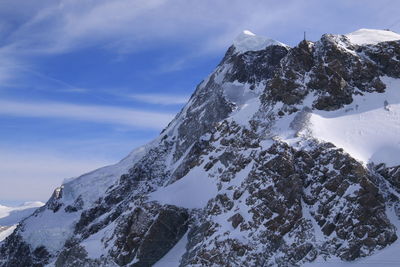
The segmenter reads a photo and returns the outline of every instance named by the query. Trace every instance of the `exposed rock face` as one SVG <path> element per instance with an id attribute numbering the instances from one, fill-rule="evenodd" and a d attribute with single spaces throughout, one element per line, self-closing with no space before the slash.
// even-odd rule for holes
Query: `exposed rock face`
<path id="1" fill-rule="evenodd" d="M 314 92 L 318 97 L 312 106 L 321 110 L 334 110 L 352 102 L 352 97 L 357 94 L 362 94 L 366 92 L 382 92 L 386 88 L 379 77 L 385 75 L 396 78 L 400 78 L 400 69 L 398 55 L 400 48 L 399 42 L 385 42 L 372 46 L 360 46 L 350 43 L 346 36 L 341 36 L 326 34 L 317 42 L 302 41 L 298 46 L 290 50 L 288 54 L 281 62 L 281 68 L 270 81 L 266 89 L 266 98 L 283 102 L 288 105 L 300 103 L 309 92 Z"/>
<path id="2" fill-rule="evenodd" d="M 7 246 L 3 245 L 0 247 L 0 251 L 1 255 L 8 255 L 8 258 L 3 259 L 2 266 L 10 267 L 13 266 L 42 266 L 49 262 L 50 255 L 45 248 L 41 246 L 33 249 L 18 235 L 14 233 L 7 238 L 5 243 Z"/>
<path id="3" fill-rule="evenodd" d="M 241 83 L 245 83 L 256 84 L 271 78 L 278 67 L 282 58 L 287 55 L 289 48 L 284 46 L 272 45 L 261 51 L 249 51 L 243 54 L 239 53 L 235 53 L 235 47 L 231 45 L 220 65 L 230 64 L 232 66 L 224 77 L 224 82 L 232 82 L 237 81 Z"/>
<path id="4" fill-rule="evenodd" d="M 189 216 L 187 212 L 172 206 L 173 207 L 167 207 L 161 211 L 156 219 L 148 230 L 140 247 L 139 246 L 137 257 L 139 261 L 132 265 L 134 266 L 146 266 L 151 265 L 158 261 L 164 255 L 176 244 L 188 229 L 188 220 Z"/>
<path id="5" fill-rule="evenodd" d="M 206 265 L 211 260 L 221 266 L 262 266 L 266 264 L 274 265 L 297 264 L 303 261 L 313 260 L 318 255 L 335 255 L 345 260 L 351 260 L 368 255 L 373 251 L 393 242 L 397 239 L 395 228 L 385 216 L 385 201 L 378 188 L 373 182 L 369 172 L 359 163 L 330 144 L 312 144 L 310 151 L 297 151 L 283 143 L 276 143 L 266 151 L 255 150 L 253 155 L 248 158 L 252 166 L 249 173 L 239 186 L 221 187 L 227 190 L 210 201 L 205 211 L 206 215 L 199 228 L 193 230 L 195 242 L 189 243 L 188 256 L 182 265 Z M 234 230 L 228 229 L 220 221 L 221 216 L 231 221 Z M 316 236 L 316 228 L 320 229 L 322 236 Z M 236 239 L 230 236 L 236 236 L 240 233 L 241 238 Z"/>
<path id="6" fill-rule="evenodd" d="M 388 180 L 393 187 L 399 192 L 400 192 L 400 166 L 390 167 L 386 167 L 385 164 L 379 164 L 379 165 L 375 167 L 376 171 L 381 175 L 387 180 Z"/>
<path id="7" fill-rule="evenodd" d="M 355 95 L 384 92 L 386 88 L 381 76 L 400 78 L 400 41 L 381 42 L 375 45 L 358 45 L 351 43 L 346 36 L 325 35 L 315 43 L 303 41 L 295 48 L 274 44 L 257 51 L 237 52 L 232 45 L 214 72 L 197 87 L 189 102 L 157 139 L 138 152 L 133 153 L 113 168 L 105 169 L 69 182 L 58 188 L 45 206 L 23 221 L 13 234 L 0 245 L 0 266 L 151 266 L 164 257 L 183 237 L 187 236 L 186 250 L 180 260 L 180 266 L 295 266 L 321 258 L 337 257 L 349 261 L 368 256 L 390 245 L 397 240 L 395 221 L 387 215 L 388 210 L 400 215 L 400 166 L 388 167 L 384 164 L 366 165 L 354 159 L 350 154 L 330 143 L 317 140 L 307 132 L 310 114 L 315 110 L 333 111 L 350 104 Z M 161 200 L 154 197 L 154 193 L 164 191 L 167 197 Z M 200 207 L 196 202 L 203 201 L 202 195 L 210 196 Z M 288 120 L 286 132 L 280 131 L 284 122 Z M 100 189 L 93 192 L 90 187 Z"/>

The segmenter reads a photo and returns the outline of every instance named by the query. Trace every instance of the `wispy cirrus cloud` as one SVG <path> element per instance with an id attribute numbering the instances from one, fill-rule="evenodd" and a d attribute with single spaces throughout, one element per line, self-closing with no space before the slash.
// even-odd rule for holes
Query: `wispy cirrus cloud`
<path id="1" fill-rule="evenodd" d="M 58 102 L 23 102 L 8 100 L 0 100 L 0 115 L 27 117 L 48 118 L 60 118 L 92 122 L 122 125 L 139 128 L 157 129 L 158 130 L 166 126 L 172 119 L 175 115 L 162 112 L 155 112 L 110 106 L 90 105 L 83 105 Z"/>
<path id="2" fill-rule="evenodd" d="M 66 53 L 88 47 L 101 47 L 116 54 L 129 53 L 159 46 L 165 43 L 187 45 L 186 56 L 193 57 L 222 51 L 230 45 L 234 37 L 242 30 L 249 29 L 259 34 L 279 39 L 284 42 L 298 42 L 301 38 L 304 30 L 310 30 L 310 38 L 319 37 L 322 33 L 331 32 L 346 33 L 361 27 L 389 28 L 400 30 L 400 24 L 396 22 L 396 7 L 400 7 L 397 1 L 387 0 L 383 3 L 371 0 L 357 1 L 339 0 L 331 3 L 315 0 L 289 0 L 282 2 L 270 0 L 253 0 L 246 3 L 231 0 L 211 1 L 178 0 L 174 1 L 160 0 L 68 0 L 40 1 L 32 4 L 22 0 L 5 0 L 0 2 L 0 54 L 18 58 L 25 58 L 34 55 L 42 55 Z M 178 60 L 173 64 L 160 67 L 161 71 L 179 70 L 184 66 L 182 60 Z"/>
<path id="3" fill-rule="evenodd" d="M 156 94 L 131 94 L 128 96 L 136 101 L 152 104 L 165 105 L 182 105 L 188 102 L 189 98 L 189 96 L 181 95 L 176 95 Z"/>
<path id="4" fill-rule="evenodd" d="M 5 11 L 3 17 L 14 16 L 15 23 L 5 22 L 1 23 L 0 32 L 5 33 L 4 44 L 19 51 L 45 53 L 60 53 L 87 46 L 100 45 L 122 52 L 145 48 L 157 41 L 166 41 L 191 42 L 196 49 L 218 50 L 227 46 L 239 31 L 249 28 L 256 32 L 275 35 L 314 25 L 316 29 L 323 27 L 329 28 L 340 23 L 353 22 L 353 16 L 346 16 L 339 19 L 342 14 L 336 14 L 337 21 L 332 20 L 332 14 L 326 13 L 332 9 L 345 9 L 372 14 L 377 25 L 383 23 L 392 24 L 396 17 L 389 18 L 388 13 L 396 11 L 381 8 L 382 4 L 371 0 L 361 2 L 338 0 L 334 4 L 313 0 L 288 0 L 283 2 L 256 0 L 250 1 L 244 5 L 242 1 L 208 1 L 178 0 L 174 1 L 160 0 L 90 0 L 86 1 L 72 0 L 41 1 L 38 5 L 27 4 L 21 0 L 5 0 L 0 6 Z M 385 6 L 396 5 L 396 1 L 385 1 Z M 362 18 L 366 23 L 371 18 Z M 285 27 L 288 23 L 292 23 L 292 27 Z M 314 24 L 322 19 L 324 23 Z M 369 7 L 364 12 L 361 7 Z M 295 25 L 302 21 L 303 25 Z M 19 5 L 18 8 L 9 8 Z M 313 16 L 308 15 L 313 12 Z"/>
<path id="5" fill-rule="evenodd" d="M 275 30 L 275 24 L 287 21 L 289 13 L 293 19 L 301 14 L 300 10 L 305 10 L 310 6 L 307 1 L 289 0 L 282 3 L 271 1 L 254 0 L 245 5 L 240 1 L 195 1 L 179 0 L 175 1 L 159 0 L 116 0 L 112 1 L 100 0 L 79 1 L 75 0 L 48 1 L 39 9 L 31 5 L 25 7 L 27 12 L 18 11 L 15 15 L 10 9 L 8 16 L 13 15 L 21 17 L 19 25 L 9 25 L 3 46 L 19 53 L 62 53 L 83 47 L 102 46 L 116 52 L 124 53 L 147 48 L 163 41 L 184 43 L 189 42 L 196 49 L 196 53 L 207 51 L 217 51 L 226 47 L 241 30 L 249 28 L 255 31 Z M 13 6 L 12 0 L 4 0 L 8 4 Z M 22 0 L 14 0 L 24 7 Z M 31 16 L 26 15 L 31 9 Z"/>

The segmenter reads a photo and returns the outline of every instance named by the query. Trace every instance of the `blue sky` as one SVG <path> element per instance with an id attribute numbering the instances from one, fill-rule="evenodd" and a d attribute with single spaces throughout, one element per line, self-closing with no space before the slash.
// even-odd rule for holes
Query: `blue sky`
<path id="1" fill-rule="evenodd" d="M 234 39 L 242 30 L 249 29 L 257 34 L 270 37 L 293 46 L 301 40 L 305 30 L 309 40 L 316 40 L 324 33 L 347 33 L 362 28 L 391 29 L 400 33 L 400 1 L 350 1 L 298 0 L 276 1 L 248 1 L 222 0 L 218 1 L 170 0 L 43 0 L 37 1 L 15 0 L 1 0 L 0 8 L 0 204 L 15 203 L 30 200 L 46 200 L 54 189 L 62 180 L 119 160 L 132 150 L 154 138 L 182 107 L 198 83 L 212 71 Z"/>

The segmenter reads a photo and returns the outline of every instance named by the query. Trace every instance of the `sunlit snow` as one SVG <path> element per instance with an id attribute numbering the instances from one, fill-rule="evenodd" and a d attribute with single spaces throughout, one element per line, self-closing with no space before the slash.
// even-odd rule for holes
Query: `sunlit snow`
<path id="1" fill-rule="evenodd" d="M 345 35 L 345 36 L 349 38 L 352 43 L 359 45 L 372 44 L 376 44 L 380 42 L 399 40 L 400 40 L 400 34 L 387 30 L 362 29 L 360 29 L 356 31 Z"/>
<path id="2" fill-rule="evenodd" d="M 204 170 L 202 166 L 194 168 L 185 176 L 179 180 L 165 187 L 159 189 L 150 195 L 150 198 L 164 204 L 176 205 L 176 206 L 188 208 L 203 208 L 207 204 L 208 200 L 215 196 L 218 192 L 216 182 L 212 179 L 206 175 L 204 175 Z"/>
<path id="3" fill-rule="evenodd" d="M 382 79 L 388 87 L 384 93 L 370 93 L 363 96 L 355 96 L 353 103 L 339 110 L 330 112 L 318 111 L 312 114 L 310 121 L 310 126 L 313 136 L 319 139 L 330 142 L 343 149 L 357 159 L 366 164 L 370 162 L 379 163 L 385 163 L 389 166 L 400 165 L 400 135 L 400 80 L 386 77 Z"/>

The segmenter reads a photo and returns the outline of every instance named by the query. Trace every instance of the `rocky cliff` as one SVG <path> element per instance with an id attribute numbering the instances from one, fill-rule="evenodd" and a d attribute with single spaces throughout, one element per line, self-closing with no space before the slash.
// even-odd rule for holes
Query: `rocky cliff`
<path id="1" fill-rule="evenodd" d="M 188 103 L 155 141 L 135 150 L 118 164 L 100 169 L 70 181 L 57 188 L 45 206 L 21 222 L 13 234 L 0 244 L 0 266 L 175 266 L 299 266 L 308 262 L 333 258 L 349 261 L 372 255 L 397 241 L 400 213 L 400 162 L 397 158 L 400 152 L 400 35 L 391 32 L 372 30 L 361 30 L 348 35 L 323 35 L 319 42 L 303 41 L 293 48 L 276 41 L 245 32 L 237 38 L 213 73 L 199 84 Z"/>

